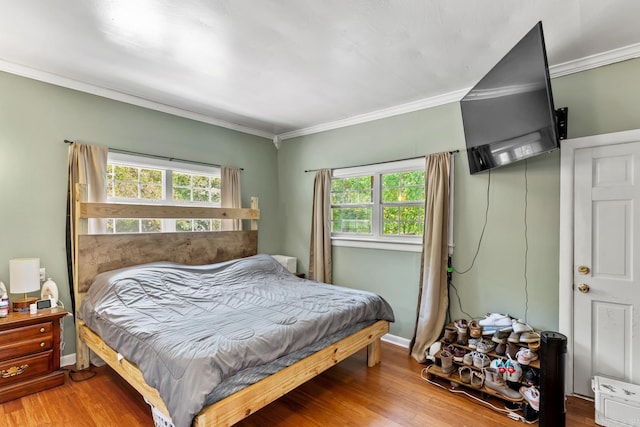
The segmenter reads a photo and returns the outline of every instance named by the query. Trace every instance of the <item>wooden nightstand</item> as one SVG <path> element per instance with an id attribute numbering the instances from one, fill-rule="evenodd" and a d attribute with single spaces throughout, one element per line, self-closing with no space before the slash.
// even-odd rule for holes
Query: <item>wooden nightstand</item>
<path id="1" fill-rule="evenodd" d="M 66 311 L 56 308 L 40 310 L 36 314 L 12 312 L 5 318 L 0 318 L 0 403 L 63 384 L 65 380 L 64 373 L 60 369 L 60 323 L 59 319 L 67 315 Z"/>

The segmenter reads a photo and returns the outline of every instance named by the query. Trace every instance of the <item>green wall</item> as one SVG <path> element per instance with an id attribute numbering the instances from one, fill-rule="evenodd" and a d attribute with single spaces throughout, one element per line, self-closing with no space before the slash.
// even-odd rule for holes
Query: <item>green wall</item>
<path id="1" fill-rule="evenodd" d="M 490 176 L 488 221 L 478 256 L 467 274 L 454 273 L 453 282 L 460 298 L 461 308 L 454 289 L 451 298 L 452 317 L 478 317 L 493 311 L 524 317 L 537 328 L 558 330 L 558 316 L 559 151 L 493 171 Z M 308 169 L 345 167 L 374 162 L 381 162 L 458 149 L 455 160 L 454 266 L 458 272 L 470 268 L 480 238 L 485 214 L 489 174 L 469 175 L 459 103 L 442 106 L 367 123 L 284 141 L 278 153 L 282 252 L 297 257 L 303 271 L 308 268 L 312 186 L 314 174 L 303 172 Z M 569 138 L 640 128 L 640 63 L 637 59 L 554 79 L 552 83 L 556 107 L 569 107 Z M 420 257 L 417 253 L 340 247 L 334 247 L 334 283 L 375 291 L 384 296 L 394 308 L 397 319 L 390 332 L 410 340 L 414 330 L 419 279 Z M 525 222 L 525 195 L 527 205 Z"/>
<path id="2" fill-rule="evenodd" d="M 68 308 L 70 304 L 66 274 L 65 229 L 67 150 L 64 139 L 154 154 L 243 167 L 242 180 L 244 204 L 253 194 L 261 198 L 260 252 L 281 253 L 298 257 L 299 270 L 306 271 L 308 266 L 313 173 L 304 173 L 306 169 L 347 167 L 360 164 L 393 160 L 465 148 L 459 106 L 455 103 L 354 126 L 284 141 L 278 152 L 269 140 L 0 72 L 0 249 L 0 280 L 8 283 L 8 259 L 37 256 L 61 290 L 61 299 Z M 524 239 L 525 167 L 523 163 L 492 171 L 488 225 L 474 267 L 466 274 L 452 276 L 464 311 L 474 318 L 492 310 L 525 316 Z M 558 329 L 559 152 L 527 161 L 528 210 L 527 223 L 529 252 L 527 257 L 528 321 L 541 329 Z M 574 137 L 640 128 L 640 58 L 552 80 L 556 106 L 569 106 L 569 137 Z M 334 249 L 334 283 L 371 290 L 384 296 L 393 306 L 397 319 L 390 332 L 408 340 L 413 333 L 421 256 L 417 253 L 341 247 Z M 455 243 L 454 264 L 459 271 L 470 267 L 484 221 L 488 174 L 469 176 L 465 152 L 456 154 Z M 65 320 L 65 356 L 75 351 L 71 320 Z M 455 318 L 463 316 L 454 293 L 451 310 Z"/>
<path id="3" fill-rule="evenodd" d="M 248 205 L 250 196 L 259 196 L 262 216 L 259 234 L 259 251 L 276 254 L 281 246 L 278 230 L 277 151 L 269 140 L 67 89 L 4 73 L 0 73 L 0 225 L 0 280 L 9 285 L 8 259 L 19 257 L 39 257 L 49 276 L 58 284 L 64 305 L 70 310 L 70 304 L 66 266 L 65 229 L 68 145 L 62 143 L 64 139 L 128 150 L 245 168 L 241 176 L 244 206 Z M 65 345 L 64 355 L 75 353 L 73 321 L 65 319 Z"/>

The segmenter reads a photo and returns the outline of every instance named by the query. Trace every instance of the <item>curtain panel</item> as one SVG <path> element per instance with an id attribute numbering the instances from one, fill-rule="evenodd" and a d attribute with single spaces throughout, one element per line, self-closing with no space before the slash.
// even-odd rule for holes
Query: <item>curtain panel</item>
<path id="1" fill-rule="evenodd" d="M 221 166 L 221 206 L 224 208 L 241 208 L 241 193 L 240 172 L 240 168 Z M 221 223 L 221 228 L 225 231 L 235 231 L 242 230 L 242 221 L 238 219 L 223 219 Z"/>
<path id="2" fill-rule="evenodd" d="M 73 290 L 73 272 L 76 261 L 74 243 L 75 226 L 74 222 L 75 214 L 75 192 L 76 184 L 87 184 L 87 202 L 105 202 L 107 197 L 106 190 L 106 175 L 108 152 L 108 148 L 76 143 L 71 143 L 68 152 L 68 183 L 67 206 L 67 229 L 66 238 L 68 278 L 72 308 L 72 312 L 75 313 L 75 296 Z M 106 233 L 106 221 L 98 219 L 90 219 L 88 223 L 88 233 Z"/>
<path id="3" fill-rule="evenodd" d="M 433 154 L 426 157 L 426 184 L 427 192 L 425 202 L 425 219 L 416 327 L 411 350 L 412 357 L 422 364 L 426 361 L 425 351 L 439 338 L 445 321 L 448 305 L 447 270 L 448 247 L 450 164 L 451 154 L 446 152 Z"/>
<path id="4" fill-rule="evenodd" d="M 331 181 L 331 170 L 327 169 L 317 170 L 314 182 L 312 219 L 311 226 L 311 236 L 309 270 L 309 279 L 321 282 L 332 283 L 331 235 L 330 228 L 330 203 Z"/>

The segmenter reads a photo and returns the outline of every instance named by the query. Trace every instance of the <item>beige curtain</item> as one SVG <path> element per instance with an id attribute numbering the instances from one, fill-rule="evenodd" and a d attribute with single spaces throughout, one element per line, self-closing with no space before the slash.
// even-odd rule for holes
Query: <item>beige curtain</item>
<path id="1" fill-rule="evenodd" d="M 240 173 L 240 169 L 238 168 L 222 166 L 221 171 L 221 206 L 225 208 L 241 208 L 241 194 Z M 227 219 L 222 221 L 221 226 L 223 230 L 231 231 L 242 230 L 242 221 L 238 219 Z"/>
<path id="2" fill-rule="evenodd" d="M 425 351 L 438 339 L 444 324 L 448 307 L 447 268 L 448 242 L 450 153 L 446 152 L 426 156 L 426 182 L 425 219 L 419 293 L 417 323 L 411 353 L 412 357 L 422 364 L 426 361 Z"/>
<path id="3" fill-rule="evenodd" d="M 317 171 L 314 182 L 312 223 L 311 228 L 311 237 L 309 269 L 309 279 L 321 282 L 332 283 L 332 271 L 331 250 L 330 227 L 329 223 L 330 207 L 331 173 L 330 169 L 323 169 Z"/>
<path id="4" fill-rule="evenodd" d="M 72 308 L 75 313 L 75 301 L 73 289 L 73 267 L 76 261 L 74 257 L 74 242 L 75 192 L 76 184 L 87 184 L 87 201 L 94 202 L 106 202 L 106 174 L 108 154 L 108 148 L 75 143 L 70 143 L 68 157 L 68 174 L 67 239 L 67 249 L 68 271 Z M 106 221 L 98 219 L 90 219 L 88 225 L 88 232 L 95 234 L 106 232 Z"/>

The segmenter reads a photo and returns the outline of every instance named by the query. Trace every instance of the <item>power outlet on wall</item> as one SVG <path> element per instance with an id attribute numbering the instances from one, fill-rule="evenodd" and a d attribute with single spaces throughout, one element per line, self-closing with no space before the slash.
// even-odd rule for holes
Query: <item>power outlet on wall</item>
<path id="1" fill-rule="evenodd" d="M 40 281 L 43 282 L 46 280 L 46 269 L 44 268 L 40 268 L 39 272 L 40 276 Z"/>

